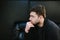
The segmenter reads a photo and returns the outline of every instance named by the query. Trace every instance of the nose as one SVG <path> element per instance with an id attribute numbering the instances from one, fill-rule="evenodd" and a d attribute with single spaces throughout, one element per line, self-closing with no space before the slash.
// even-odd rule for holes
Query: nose
<path id="1" fill-rule="evenodd" d="M 31 21 L 31 18 L 29 16 L 29 21 Z"/>

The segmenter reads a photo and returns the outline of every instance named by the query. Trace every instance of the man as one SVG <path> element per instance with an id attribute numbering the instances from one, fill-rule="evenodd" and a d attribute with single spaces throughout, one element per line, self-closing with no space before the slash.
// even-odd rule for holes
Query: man
<path id="1" fill-rule="evenodd" d="M 60 30 L 58 26 L 52 21 L 48 19 L 47 20 L 46 14 L 46 10 L 44 6 L 40 5 L 38 6 L 37 6 L 31 9 L 30 12 L 29 22 L 26 23 L 26 29 L 25 27 L 26 36 L 25 34 L 26 38 L 25 36 L 26 40 L 60 40 L 59 37 L 60 36 L 59 31 Z"/>

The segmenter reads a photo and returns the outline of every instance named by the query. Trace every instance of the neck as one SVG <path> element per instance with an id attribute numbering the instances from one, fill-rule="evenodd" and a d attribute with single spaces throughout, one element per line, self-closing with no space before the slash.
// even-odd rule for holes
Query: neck
<path id="1" fill-rule="evenodd" d="M 42 22 L 39 22 L 38 26 L 41 27 L 45 26 L 44 25 L 44 18 L 40 21 Z"/>

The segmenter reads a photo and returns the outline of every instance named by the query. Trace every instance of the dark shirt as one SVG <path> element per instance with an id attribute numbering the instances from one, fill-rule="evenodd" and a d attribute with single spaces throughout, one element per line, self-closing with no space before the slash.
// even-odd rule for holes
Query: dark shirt
<path id="1" fill-rule="evenodd" d="M 52 21 L 48 19 L 46 19 L 45 18 L 44 25 L 41 29 L 39 26 L 35 25 L 35 27 L 30 29 L 29 34 L 28 32 L 25 36 L 25 40 L 60 40 L 60 32 L 59 34 L 60 30 L 59 27 Z"/>

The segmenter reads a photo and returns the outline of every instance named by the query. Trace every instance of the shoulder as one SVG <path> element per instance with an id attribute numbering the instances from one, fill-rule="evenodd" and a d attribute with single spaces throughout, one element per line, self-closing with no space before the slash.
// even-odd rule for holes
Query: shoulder
<path id="1" fill-rule="evenodd" d="M 49 19 L 47 19 L 47 24 L 46 22 L 48 30 L 54 31 L 57 32 L 55 31 L 60 31 L 60 29 L 58 25 L 53 21 Z"/>
<path id="2" fill-rule="evenodd" d="M 58 25 L 54 22 L 52 20 L 48 19 L 47 21 L 48 29 L 49 31 L 50 29 L 49 34 L 51 31 L 52 35 L 53 35 L 57 38 L 58 36 L 60 39 L 60 29 Z"/>
<path id="3" fill-rule="evenodd" d="M 59 28 L 59 26 L 53 21 L 49 19 L 47 19 L 47 24 L 52 27 L 57 28 Z"/>

